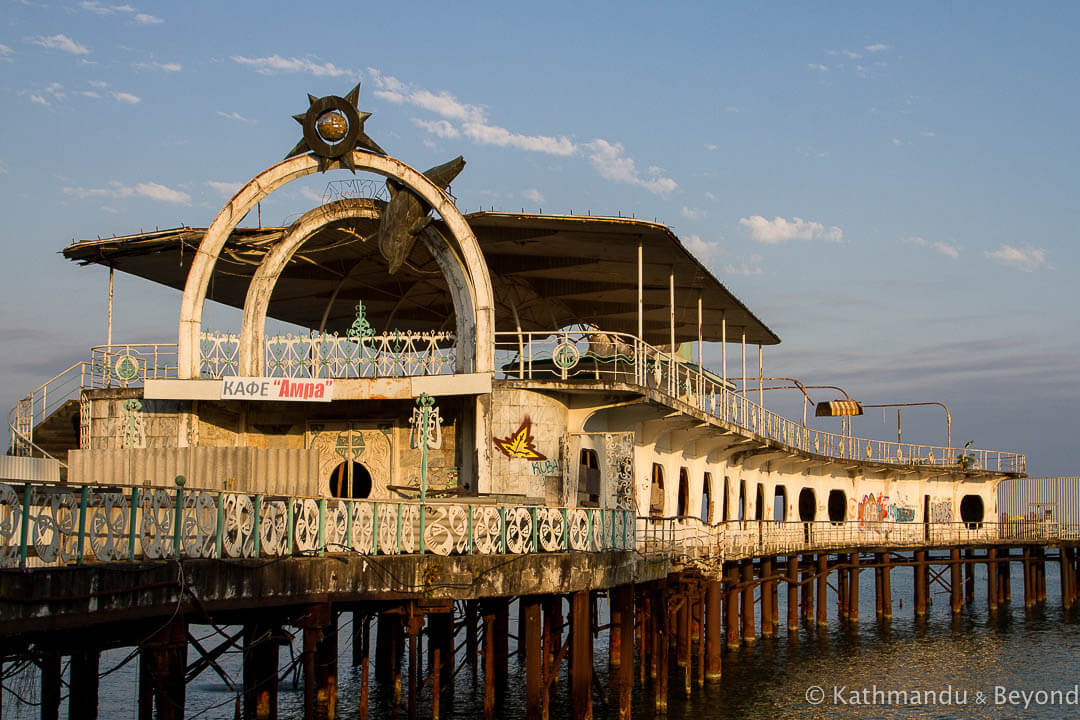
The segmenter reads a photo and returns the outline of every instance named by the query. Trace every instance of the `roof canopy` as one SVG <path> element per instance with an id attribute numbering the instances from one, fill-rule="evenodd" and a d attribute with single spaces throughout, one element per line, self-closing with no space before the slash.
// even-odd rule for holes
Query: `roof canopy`
<path id="1" fill-rule="evenodd" d="M 595 325 L 605 330 L 637 334 L 638 246 L 642 248 L 645 340 L 656 345 L 670 342 L 669 278 L 674 277 L 676 343 L 697 340 L 698 298 L 702 305 L 702 337 L 708 341 L 721 341 L 721 319 L 726 313 L 728 339 L 759 344 L 777 344 L 780 339 L 740 302 L 662 225 L 634 219 L 480 212 L 466 216 L 488 263 L 496 300 L 496 331 L 551 330 L 574 325 Z M 269 316 L 308 328 L 343 332 L 353 322 L 356 303 L 362 301 L 375 331 L 453 329 L 453 309 L 443 275 L 422 243 L 416 243 L 408 260 L 395 275 L 390 275 L 374 241 L 378 220 L 354 218 L 330 224 L 314 234 L 294 256 L 275 287 L 269 309 Z M 79 263 L 104 265 L 181 290 L 205 229 L 183 227 L 128 236 L 74 243 L 63 250 L 64 256 Z M 241 309 L 249 283 L 261 259 L 289 228 L 236 228 L 215 267 L 208 298 Z"/>

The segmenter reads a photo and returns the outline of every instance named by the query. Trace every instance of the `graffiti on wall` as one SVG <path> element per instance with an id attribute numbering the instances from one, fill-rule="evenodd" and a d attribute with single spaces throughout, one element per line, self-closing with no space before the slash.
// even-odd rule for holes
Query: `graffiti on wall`
<path id="1" fill-rule="evenodd" d="M 861 528 L 866 527 L 865 523 L 878 522 L 898 522 L 905 523 L 915 521 L 915 509 L 909 506 L 900 499 L 894 500 L 882 493 L 876 495 L 870 493 L 863 496 L 857 505 L 856 516 L 860 523 Z"/>
<path id="2" fill-rule="evenodd" d="M 540 476 L 549 476 L 560 475 L 561 471 L 558 459 L 552 458 L 546 460 L 534 461 L 530 464 L 533 475 Z"/>
<path id="3" fill-rule="evenodd" d="M 493 440 L 497 449 L 507 457 L 511 459 L 522 459 L 534 461 L 544 461 L 549 458 L 537 450 L 532 432 L 532 420 L 526 415 L 518 429 L 510 435 L 504 438 L 493 437 Z"/>
<path id="4" fill-rule="evenodd" d="M 930 505 L 930 522 L 939 523 L 949 523 L 953 522 L 953 504 L 951 499 L 934 499 Z"/>

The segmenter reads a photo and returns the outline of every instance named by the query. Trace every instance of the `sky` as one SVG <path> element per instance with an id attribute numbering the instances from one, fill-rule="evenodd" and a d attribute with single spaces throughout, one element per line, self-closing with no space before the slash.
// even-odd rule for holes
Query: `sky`
<path id="1" fill-rule="evenodd" d="M 307 110 L 307 95 L 344 95 L 359 82 L 367 133 L 392 155 L 422 170 L 463 154 L 469 165 L 451 187 L 460 208 L 632 215 L 664 223 L 783 340 L 765 351 L 766 374 L 838 386 L 865 403 L 943 401 L 952 411 L 954 445 L 1025 452 L 1032 476 L 1080 473 L 1074 412 L 1080 409 L 1080 342 L 1076 317 L 1080 218 L 1076 182 L 1080 6 L 1073 3 L 558 3 L 391 3 L 318 6 L 272 2 L 110 3 L 3 0 L 0 24 L 0 182 L 4 348 L 0 353 L 0 406 L 5 408 L 105 342 L 107 271 L 78 267 L 58 254 L 71 240 L 179 226 L 206 227 L 237 187 L 279 160 L 301 137 L 292 115 Z M 115 283 L 114 342 L 175 342 L 180 294 L 121 274 Z M 295 182 L 262 204 L 263 224 L 287 223 L 320 202 L 329 181 L 349 178 L 339 172 Z M 944 412 L 927 406 L 903 414 L 904 441 L 944 443 Z M 895 415 L 871 411 L 853 427 L 857 435 L 895 439 Z M 776 390 L 765 404 L 798 419 L 800 398 Z M 239 313 L 216 312 L 217 330 L 238 329 Z M 707 364 L 719 363 L 719 344 L 705 349 Z"/>

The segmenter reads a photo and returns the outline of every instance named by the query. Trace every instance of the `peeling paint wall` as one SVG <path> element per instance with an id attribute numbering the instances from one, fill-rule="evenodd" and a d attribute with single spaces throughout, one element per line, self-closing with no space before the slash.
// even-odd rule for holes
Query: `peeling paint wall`
<path id="1" fill-rule="evenodd" d="M 492 395 L 492 410 L 491 437 L 483 440 L 492 444 L 492 494 L 518 495 L 544 500 L 551 504 L 563 504 L 565 467 L 568 460 L 564 457 L 563 442 L 567 427 L 567 409 L 565 404 L 550 396 L 529 390 L 510 388 L 494 388 Z"/>

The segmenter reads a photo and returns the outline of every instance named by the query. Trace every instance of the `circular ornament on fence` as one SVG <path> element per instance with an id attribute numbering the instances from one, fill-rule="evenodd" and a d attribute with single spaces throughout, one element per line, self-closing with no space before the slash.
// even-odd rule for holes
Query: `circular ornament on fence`
<path id="1" fill-rule="evenodd" d="M 113 372 L 117 379 L 126 382 L 133 380 L 138 375 L 139 369 L 138 360 L 133 356 L 128 354 L 120 357 L 114 365 Z"/>
<path id="2" fill-rule="evenodd" d="M 554 350 L 552 357 L 554 363 L 560 370 L 569 370 L 576 366 L 580 359 L 580 352 L 573 344 L 563 341 Z"/>

